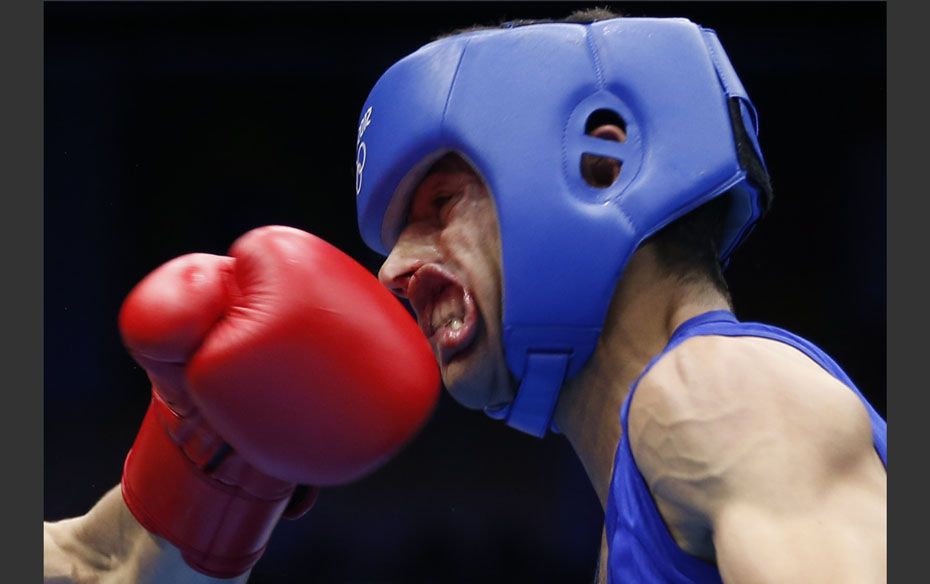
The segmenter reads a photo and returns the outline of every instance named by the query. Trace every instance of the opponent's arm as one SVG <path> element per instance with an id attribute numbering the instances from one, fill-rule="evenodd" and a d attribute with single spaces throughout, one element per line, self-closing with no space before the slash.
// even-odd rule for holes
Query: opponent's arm
<path id="1" fill-rule="evenodd" d="M 129 511 L 117 487 L 112 489 L 84 516 L 44 524 L 44 583 L 61 584 L 93 582 L 100 584 L 109 584 L 171 582 L 191 584 L 206 584 L 215 583 L 236 584 L 247 582 L 249 571 L 232 579 L 219 579 L 204 575 L 192 569 L 183 559 L 179 550 L 165 540 L 145 530 Z"/>
<path id="2" fill-rule="evenodd" d="M 631 445 L 660 509 L 673 526 L 703 526 L 709 542 L 688 540 L 698 530 L 678 529 L 676 540 L 691 552 L 707 549 L 726 583 L 869 583 L 886 582 L 886 472 L 873 446 L 870 421 L 858 396 L 795 350 L 769 341 L 692 339 L 691 353 L 675 360 L 637 395 L 630 413 Z M 668 390 L 669 375 L 677 375 L 688 392 Z"/>
<path id="3" fill-rule="evenodd" d="M 296 229 L 272 226 L 253 230 L 235 242 L 228 257 L 193 253 L 170 261 L 147 276 L 130 292 L 120 312 L 120 330 L 130 354 L 145 370 L 152 384 L 152 400 L 123 468 L 120 497 L 112 492 L 85 517 L 46 525 L 46 576 L 88 581 L 105 576 L 115 582 L 211 582 L 244 577 L 263 553 L 279 518 L 297 518 L 312 506 L 318 489 L 306 485 L 338 485 L 360 478 L 384 464 L 423 425 L 438 397 L 439 377 L 428 344 L 405 310 L 365 268 L 323 240 Z"/>

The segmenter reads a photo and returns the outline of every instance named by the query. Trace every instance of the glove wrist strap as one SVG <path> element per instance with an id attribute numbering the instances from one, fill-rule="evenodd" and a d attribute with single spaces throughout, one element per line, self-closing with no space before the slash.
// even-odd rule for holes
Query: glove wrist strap
<path id="1" fill-rule="evenodd" d="M 185 451 L 185 446 L 172 439 L 172 429 L 177 427 L 178 416 L 161 400 L 154 396 L 132 448 L 125 461 L 121 486 L 122 494 L 128 508 L 143 527 L 178 547 L 185 561 L 196 570 L 213 577 L 228 578 L 242 574 L 251 568 L 261 556 L 273 529 L 287 506 L 294 489 L 290 488 L 274 497 L 258 497 L 241 485 L 221 482 L 214 473 L 215 460 L 198 466 Z"/>

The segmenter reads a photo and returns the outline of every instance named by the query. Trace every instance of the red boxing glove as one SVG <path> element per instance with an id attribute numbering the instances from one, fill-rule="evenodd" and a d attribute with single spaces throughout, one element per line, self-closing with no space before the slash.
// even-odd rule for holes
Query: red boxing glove
<path id="1" fill-rule="evenodd" d="M 184 255 L 156 269 L 131 291 L 120 312 L 120 327 L 126 347 L 147 372 L 153 386 L 153 399 L 124 467 L 122 492 L 128 508 L 144 527 L 178 547 L 189 566 L 214 577 L 233 577 L 250 569 L 262 554 L 280 516 L 299 516 L 314 503 L 317 487 L 348 482 L 375 470 L 401 448 L 425 422 L 438 399 L 439 374 L 427 342 L 400 303 L 361 265 L 323 240 L 296 229 L 274 226 L 252 230 L 233 244 L 228 257 L 199 254 Z"/>

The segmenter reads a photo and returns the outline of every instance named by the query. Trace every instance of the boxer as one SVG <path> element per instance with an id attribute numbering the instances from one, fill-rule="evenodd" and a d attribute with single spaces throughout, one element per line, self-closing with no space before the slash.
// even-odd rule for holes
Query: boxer
<path id="1" fill-rule="evenodd" d="M 759 144 L 757 113 L 715 33 L 684 19 L 619 18 L 599 10 L 576 15 L 563 22 L 517 22 L 497 28 L 473 28 L 436 40 L 394 64 L 376 83 L 361 111 L 356 174 L 359 227 L 367 244 L 387 258 L 379 274 L 385 285 L 409 300 L 438 361 L 446 388 L 459 401 L 532 436 L 563 433 L 581 460 L 606 515 L 597 581 L 617 583 L 885 582 L 886 559 L 886 424 L 836 362 L 809 341 L 776 327 L 737 319 L 721 268 L 771 204 L 772 190 Z"/>

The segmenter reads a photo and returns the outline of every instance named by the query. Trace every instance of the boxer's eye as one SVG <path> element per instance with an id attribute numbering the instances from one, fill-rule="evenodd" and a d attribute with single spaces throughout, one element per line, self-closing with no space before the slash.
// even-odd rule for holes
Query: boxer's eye
<path id="1" fill-rule="evenodd" d="M 437 216 L 442 222 L 446 222 L 450 211 L 458 197 L 455 193 L 447 193 L 443 192 L 435 197 L 432 202 L 433 208 Z"/>
<path id="2" fill-rule="evenodd" d="M 435 210 L 440 211 L 451 201 L 453 195 L 449 194 L 441 194 L 433 199 L 433 206 Z"/>

